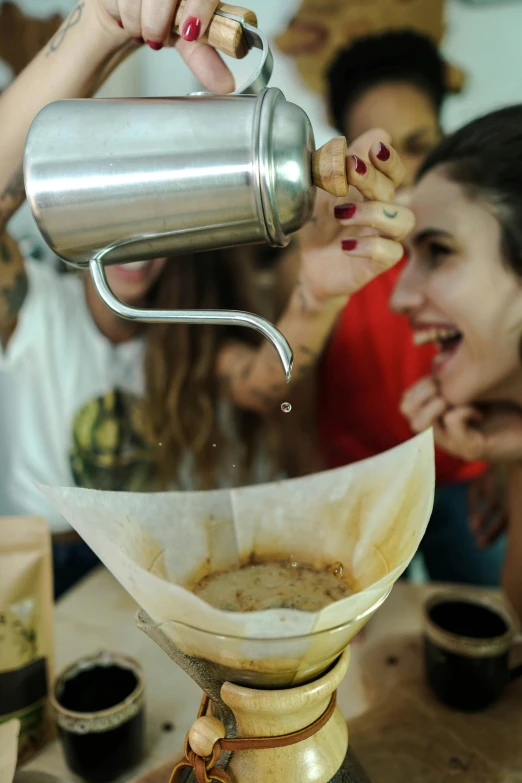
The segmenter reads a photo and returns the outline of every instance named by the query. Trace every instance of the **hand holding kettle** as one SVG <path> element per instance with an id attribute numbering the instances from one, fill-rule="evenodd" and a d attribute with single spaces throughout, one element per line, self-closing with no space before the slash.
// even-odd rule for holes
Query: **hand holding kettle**
<path id="1" fill-rule="evenodd" d="M 220 93 L 228 93 L 234 89 L 234 80 L 229 70 L 213 47 L 206 43 L 206 34 L 214 12 L 218 6 L 218 0 L 148 0 L 95 0 L 101 14 L 109 25 L 118 25 L 129 38 L 139 43 L 144 43 L 157 52 L 165 46 L 175 46 L 193 73 L 209 91 Z"/>
<path id="2" fill-rule="evenodd" d="M 399 261 L 403 255 L 401 240 L 410 233 L 414 225 L 413 213 L 406 207 L 395 204 L 395 191 L 404 178 L 404 168 L 401 159 L 389 144 L 389 135 L 383 130 L 372 130 L 362 135 L 349 147 L 346 161 L 347 179 L 350 186 L 348 197 L 338 198 L 319 190 L 313 220 L 297 234 L 301 253 L 300 285 L 302 297 L 312 306 L 321 305 L 338 296 L 344 300 Z"/>
<path id="3" fill-rule="evenodd" d="M 404 174 L 403 162 L 389 144 L 389 135 L 384 131 L 374 130 L 364 134 L 351 144 L 345 161 L 348 196 L 341 199 L 318 189 L 314 218 L 297 233 L 298 257 L 290 252 L 284 277 L 296 280 L 277 327 L 294 347 L 293 379 L 299 381 L 321 356 L 325 344 L 341 310 L 350 296 L 399 261 L 403 254 L 401 241 L 414 226 L 414 215 L 408 208 L 394 204 L 396 188 L 401 184 Z M 249 349 L 239 344 L 231 344 L 223 349 L 218 360 L 218 372 L 225 381 L 228 392 L 236 404 L 260 412 L 266 412 L 288 395 L 289 389 L 281 377 L 280 367 L 273 362 L 272 347 L 265 343 L 258 349 Z"/>

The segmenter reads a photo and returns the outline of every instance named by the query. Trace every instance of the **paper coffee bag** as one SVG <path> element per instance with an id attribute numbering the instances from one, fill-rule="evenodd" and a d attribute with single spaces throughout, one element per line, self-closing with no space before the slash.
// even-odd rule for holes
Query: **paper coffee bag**
<path id="1" fill-rule="evenodd" d="M 35 517 L 0 517 L 0 723 L 15 719 L 19 719 L 18 763 L 24 762 L 38 750 L 51 735 L 52 722 L 50 716 L 48 700 L 52 668 L 52 572 L 51 537 L 46 521 Z"/>

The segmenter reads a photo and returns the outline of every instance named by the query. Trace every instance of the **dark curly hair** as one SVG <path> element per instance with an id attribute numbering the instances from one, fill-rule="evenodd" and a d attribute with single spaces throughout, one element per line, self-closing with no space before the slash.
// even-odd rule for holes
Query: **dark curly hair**
<path id="1" fill-rule="evenodd" d="M 502 233 L 502 250 L 505 261 L 518 276 L 522 278 L 522 103 L 492 112 L 469 123 L 443 140 L 428 156 L 419 170 L 417 180 L 436 167 L 441 166 L 449 179 L 462 187 L 469 198 L 486 203 L 500 222 Z"/>
<path id="2" fill-rule="evenodd" d="M 327 73 L 328 95 L 329 108 L 332 120 L 337 129 L 342 130 L 346 114 L 361 95 L 369 89 L 383 83 L 400 81 L 412 84 L 423 90 L 431 100 L 438 115 L 447 92 L 446 79 L 446 66 L 436 46 L 430 38 L 412 30 L 388 31 L 378 35 L 362 38 L 340 52 Z"/>

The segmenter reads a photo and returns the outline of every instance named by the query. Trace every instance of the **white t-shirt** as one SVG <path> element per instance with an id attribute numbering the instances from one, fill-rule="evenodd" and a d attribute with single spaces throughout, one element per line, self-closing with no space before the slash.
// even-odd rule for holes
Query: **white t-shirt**
<path id="1" fill-rule="evenodd" d="M 87 307 L 82 278 L 73 274 L 60 274 L 41 263 L 28 261 L 29 292 L 22 309 L 16 329 L 5 351 L 0 351 L 0 513 L 43 515 L 49 522 L 54 533 L 69 530 L 68 524 L 54 508 L 49 505 L 35 485 L 43 484 L 143 491 L 149 489 L 153 466 L 150 446 L 142 435 L 139 401 L 144 391 L 143 364 L 145 344 L 141 337 L 118 345 L 111 344 L 98 330 Z M 177 484 L 180 489 L 191 489 L 190 468 L 186 457 Z M 266 459 L 263 467 L 257 467 L 255 481 L 268 479 Z"/>

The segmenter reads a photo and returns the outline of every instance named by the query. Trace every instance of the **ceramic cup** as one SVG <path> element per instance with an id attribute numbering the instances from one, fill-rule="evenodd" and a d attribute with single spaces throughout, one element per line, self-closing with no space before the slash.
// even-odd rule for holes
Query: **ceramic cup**
<path id="1" fill-rule="evenodd" d="M 427 680 L 440 701 L 455 709 L 473 711 L 486 708 L 497 700 L 508 683 L 522 674 L 522 666 L 511 668 L 510 655 L 514 645 L 522 643 L 516 619 L 509 607 L 500 601 L 467 592 L 449 589 L 432 595 L 425 604 L 424 615 L 424 655 Z"/>
<path id="2" fill-rule="evenodd" d="M 142 759 L 144 747 L 144 685 L 141 669 L 135 661 L 123 655 L 105 652 L 79 659 L 71 665 L 57 678 L 51 698 L 67 764 L 72 771 L 89 783 L 107 783 L 134 766 Z"/>

